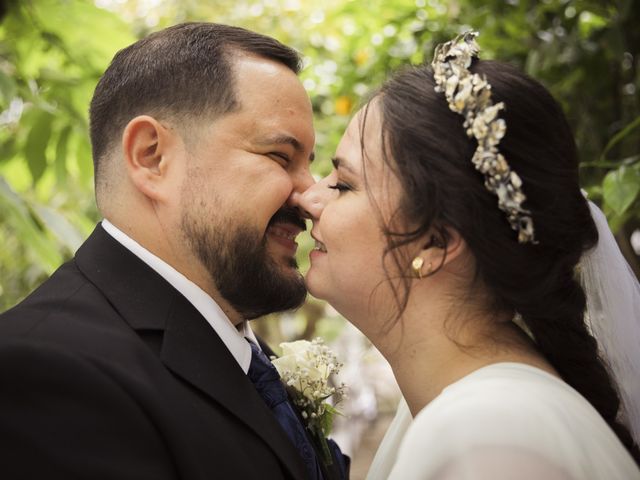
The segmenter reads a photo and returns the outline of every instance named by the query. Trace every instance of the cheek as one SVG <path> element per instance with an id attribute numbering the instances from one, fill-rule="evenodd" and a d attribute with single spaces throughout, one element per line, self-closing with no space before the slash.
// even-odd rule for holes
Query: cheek
<path id="1" fill-rule="evenodd" d="M 291 193 L 292 187 L 292 182 L 288 174 L 277 165 L 272 168 L 263 168 L 249 175 L 245 175 L 239 186 L 237 180 L 230 180 L 226 187 L 232 189 L 230 194 L 235 200 L 235 210 L 245 211 L 245 216 L 253 217 L 256 222 L 265 226 L 270 219 L 286 202 Z"/>
<path id="2" fill-rule="evenodd" d="M 265 228 L 275 213 L 285 205 L 292 191 L 292 184 L 287 175 L 274 176 L 269 179 L 265 178 L 259 188 L 255 188 L 246 198 L 252 200 L 240 200 L 246 206 L 247 202 L 252 202 L 251 206 L 255 213 L 258 223 Z"/>
<path id="3" fill-rule="evenodd" d="M 278 209 L 284 204 L 291 193 L 293 187 L 293 183 L 290 175 L 278 165 L 272 165 L 254 178 L 247 186 L 249 191 L 250 198 L 254 198 L 259 202 L 264 202 L 270 205 L 275 203 Z"/>
<path id="4" fill-rule="evenodd" d="M 384 277 L 384 271 L 382 267 L 382 261 L 385 245 L 380 227 L 375 220 L 375 214 L 367 208 L 352 209 L 353 211 L 338 211 L 332 212 L 329 205 L 325 210 L 328 221 L 321 231 L 328 250 L 327 260 L 333 281 L 340 285 L 343 290 L 361 295 L 368 296 L 374 285 L 379 283 Z"/>
<path id="5" fill-rule="evenodd" d="M 293 189 L 293 183 L 291 179 L 288 175 L 284 174 L 280 174 L 277 180 L 270 181 L 270 182 L 266 190 L 268 194 L 270 194 L 279 206 L 278 208 L 283 205 L 290 196 Z"/>

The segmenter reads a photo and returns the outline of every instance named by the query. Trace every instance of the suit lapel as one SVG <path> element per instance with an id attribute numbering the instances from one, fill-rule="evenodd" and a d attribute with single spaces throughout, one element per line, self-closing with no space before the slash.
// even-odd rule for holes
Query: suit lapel
<path id="1" fill-rule="evenodd" d="M 306 474 L 304 465 L 294 447 L 246 375 L 218 336 L 213 333 L 209 324 L 198 313 L 190 303 L 181 296 L 174 304 L 167 323 L 161 355 L 162 360 L 173 372 L 199 389 L 219 403 L 264 439 L 281 461 L 291 472 L 294 478 L 304 478 Z"/>
<path id="2" fill-rule="evenodd" d="M 235 359 L 212 328 L 197 310 L 178 292 L 152 269 L 108 234 L 98 225 L 90 237 L 77 252 L 75 260 L 79 268 L 105 295 L 113 306 L 134 330 L 164 330 L 160 357 L 162 361 L 173 373 L 201 391 L 228 411 L 262 438 L 289 470 L 294 478 L 305 478 L 305 467 L 295 449 Z"/>

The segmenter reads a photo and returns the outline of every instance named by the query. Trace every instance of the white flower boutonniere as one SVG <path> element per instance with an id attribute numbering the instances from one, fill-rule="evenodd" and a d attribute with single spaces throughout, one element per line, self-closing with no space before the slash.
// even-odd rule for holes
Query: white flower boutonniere
<path id="1" fill-rule="evenodd" d="M 309 431 L 314 439 L 321 447 L 326 465 L 331 463 L 331 456 L 326 441 L 326 436 L 330 433 L 334 415 L 340 413 L 336 408 L 337 404 L 346 397 L 346 387 L 344 383 L 337 386 L 332 386 L 329 381 L 332 374 L 337 374 L 342 366 L 337 360 L 336 355 L 326 346 L 321 338 L 317 338 L 310 342 L 305 340 L 281 343 L 282 357 L 272 359 L 272 363 L 276 368 L 291 394 L 295 404 L 299 409 Z M 333 403 L 327 402 L 333 396 Z"/>

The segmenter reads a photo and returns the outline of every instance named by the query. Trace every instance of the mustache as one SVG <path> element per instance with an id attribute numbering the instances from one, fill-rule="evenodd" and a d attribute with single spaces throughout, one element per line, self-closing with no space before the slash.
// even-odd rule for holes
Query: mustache
<path id="1" fill-rule="evenodd" d="M 298 212 L 297 208 L 289 207 L 282 207 L 276 212 L 270 220 L 268 225 L 270 226 L 277 223 L 289 223 L 299 227 L 302 231 L 306 231 L 306 224 L 304 220 Z"/>

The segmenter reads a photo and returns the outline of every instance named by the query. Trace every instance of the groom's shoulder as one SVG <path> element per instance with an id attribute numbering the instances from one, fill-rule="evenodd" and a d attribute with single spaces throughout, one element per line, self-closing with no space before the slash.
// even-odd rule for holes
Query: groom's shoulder
<path id="1" fill-rule="evenodd" d="M 61 356 L 70 355 L 79 360 L 83 359 L 116 365 L 135 359 L 140 359 L 152 356 L 139 336 L 123 319 L 118 311 L 95 285 L 90 282 L 77 267 L 73 259 L 62 266 L 20 303 L 0 315 L 0 349 L 19 359 L 31 358 L 43 366 Z M 48 355 L 35 355 L 40 350 Z"/>
<path id="2" fill-rule="evenodd" d="M 90 285 L 71 260 L 61 266 L 47 279 L 17 304 L 0 315 L 0 331 L 20 333 L 26 333 L 37 323 L 46 318 L 63 312 L 83 298 L 77 294 L 82 290 L 91 290 Z"/>
<path id="3" fill-rule="evenodd" d="M 73 259 L 60 266 L 54 273 L 23 300 L 16 305 L 0 315 L 0 339 L 16 336 L 28 336 L 39 330 L 46 329 L 55 330 L 59 329 L 63 331 L 74 329 L 86 330 L 100 321 L 102 315 L 116 314 L 100 291 L 80 272 Z"/>

